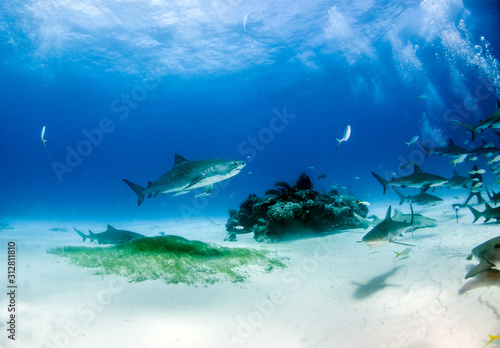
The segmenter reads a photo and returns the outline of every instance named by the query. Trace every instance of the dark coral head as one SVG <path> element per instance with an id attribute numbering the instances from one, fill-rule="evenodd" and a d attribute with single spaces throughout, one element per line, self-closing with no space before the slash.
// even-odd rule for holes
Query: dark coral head
<path id="1" fill-rule="evenodd" d="M 309 176 L 304 172 L 303 172 L 297 180 L 294 186 L 295 189 L 298 190 L 312 190 L 313 188 L 313 184 Z"/>

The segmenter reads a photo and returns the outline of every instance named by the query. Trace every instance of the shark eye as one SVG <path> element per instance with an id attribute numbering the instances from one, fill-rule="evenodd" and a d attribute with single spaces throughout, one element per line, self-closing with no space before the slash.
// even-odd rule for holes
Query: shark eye
<path id="1" fill-rule="evenodd" d="M 495 243 L 494 248 L 500 248 L 500 244 L 496 244 Z"/>

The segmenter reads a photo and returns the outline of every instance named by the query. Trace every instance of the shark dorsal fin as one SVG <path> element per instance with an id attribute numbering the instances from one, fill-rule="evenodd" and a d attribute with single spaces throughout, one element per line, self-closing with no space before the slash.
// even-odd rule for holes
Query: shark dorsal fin
<path id="1" fill-rule="evenodd" d="M 450 139 L 449 146 L 454 146 L 455 145 L 451 137 Z"/>
<path id="2" fill-rule="evenodd" d="M 500 99 L 497 98 L 497 106 L 499 110 L 500 108 Z"/>
<path id="3" fill-rule="evenodd" d="M 402 212 L 400 210 L 396 209 L 394 211 L 394 217 L 398 217 L 402 215 Z"/>
<path id="4" fill-rule="evenodd" d="M 175 163 L 174 167 L 186 162 L 190 162 L 178 154 L 176 152 L 175 157 Z"/>
<path id="5" fill-rule="evenodd" d="M 485 204 L 485 209 L 486 211 L 490 211 L 494 210 L 491 206 L 490 204 L 486 203 Z"/>
<path id="6" fill-rule="evenodd" d="M 89 236 L 94 236 L 95 235 L 90 229 L 89 232 Z"/>
<path id="7" fill-rule="evenodd" d="M 416 164 L 414 166 L 414 174 L 417 173 L 423 173 L 419 166 Z"/>
<path id="8" fill-rule="evenodd" d="M 454 169 L 454 175 L 452 176 L 457 177 L 459 176 L 459 175 L 456 169 Z"/>
<path id="9" fill-rule="evenodd" d="M 116 230 L 116 229 L 112 227 L 112 226 L 108 224 L 107 227 L 107 231 L 112 231 Z"/>
<path id="10" fill-rule="evenodd" d="M 391 216 L 391 211 L 392 207 L 390 206 L 389 205 L 386 215 L 385 220 L 392 221 Z"/>

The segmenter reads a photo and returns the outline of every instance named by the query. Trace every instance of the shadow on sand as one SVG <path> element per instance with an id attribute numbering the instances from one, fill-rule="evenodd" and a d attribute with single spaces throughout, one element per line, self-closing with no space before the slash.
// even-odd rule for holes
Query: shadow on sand
<path id="1" fill-rule="evenodd" d="M 353 298 L 358 299 L 364 299 L 372 295 L 377 292 L 383 290 L 387 286 L 401 286 L 399 285 L 386 284 L 387 279 L 391 277 L 398 271 L 401 266 L 396 266 L 391 270 L 385 273 L 372 278 L 367 282 L 363 284 L 352 282 L 353 285 L 358 286 L 353 295 Z"/>

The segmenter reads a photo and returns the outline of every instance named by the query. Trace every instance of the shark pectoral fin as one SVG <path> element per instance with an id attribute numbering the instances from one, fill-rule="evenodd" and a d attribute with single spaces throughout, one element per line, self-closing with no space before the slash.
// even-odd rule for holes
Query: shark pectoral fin
<path id="1" fill-rule="evenodd" d="M 495 266 L 489 262 L 483 256 L 483 258 L 479 264 L 473 268 L 466 274 L 465 279 L 467 279 L 474 276 L 478 274 L 486 271 Z"/>
<path id="2" fill-rule="evenodd" d="M 394 241 L 391 240 L 390 243 L 401 245 L 405 246 L 414 247 L 416 246 L 414 245 L 403 243 L 398 242 Z"/>
<path id="3" fill-rule="evenodd" d="M 431 185 L 429 184 L 427 184 L 423 186 L 421 190 L 421 193 L 423 193 L 427 191 L 430 187 Z"/>
<path id="4" fill-rule="evenodd" d="M 190 192 L 189 190 L 183 190 L 181 191 L 180 191 L 171 196 L 171 197 L 175 197 L 181 195 L 186 194 Z"/>
<path id="5" fill-rule="evenodd" d="M 212 192 L 213 186 L 213 184 L 211 184 L 204 187 L 205 192 L 199 194 L 194 197 L 207 196 Z"/>
<path id="6" fill-rule="evenodd" d="M 203 179 L 205 178 L 201 175 L 200 175 L 198 176 L 189 184 L 185 187 L 184 188 L 183 190 L 186 190 L 190 188 L 198 183 Z"/>

